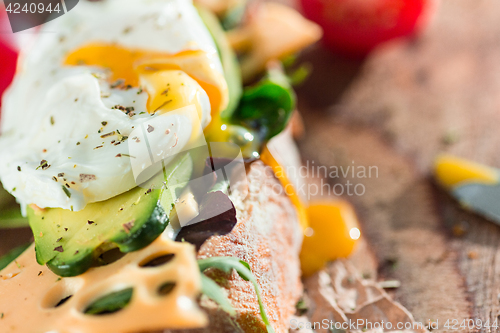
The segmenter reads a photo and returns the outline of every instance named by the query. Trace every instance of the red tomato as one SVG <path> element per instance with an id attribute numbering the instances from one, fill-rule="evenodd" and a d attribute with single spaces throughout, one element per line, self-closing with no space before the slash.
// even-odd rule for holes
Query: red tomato
<path id="1" fill-rule="evenodd" d="M 12 35 L 11 30 L 5 10 L 2 5 L 0 8 L 0 97 L 2 96 L 4 91 L 11 83 L 15 73 L 18 53 L 17 49 L 15 46 L 13 33 Z M 0 99 L 0 107 L 1 105 L 1 97 Z"/>
<path id="2" fill-rule="evenodd" d="M 317 23 L 324 29 L 324 40 L 325 44 L 336 51 L 349 55 L 363 56 L 379 44 L 394 38 L 412 35 L 416 31 L 426 22 L 429 15 L 432 11 L 434 0 L 301 0 L 304 15 Z"/>

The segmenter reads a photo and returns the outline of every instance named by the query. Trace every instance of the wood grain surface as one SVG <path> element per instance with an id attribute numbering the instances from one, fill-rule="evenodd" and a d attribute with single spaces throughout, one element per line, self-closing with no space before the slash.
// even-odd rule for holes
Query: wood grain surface
<path id="1" fill-rule="evenodd" d="M 500 313 L 500 252 L 500 227 L 464 211 L 433 183 L 431 173 L 432 161 L 439 152 L 447 152 L 500 168 L 500 2 L 492 0 L 442 0 L 432 24 L 422 36 L 413 40 L 395 42 L 380 49 L 363 61 L 353 61 L 336 57 L 319 47 L 310 50 L 301 60 L 314 64 L 315 72 L 299 91 L 300 109 L 305 120 L 306 134 L 299 145 L 305 162 L 329 166 L 378 166 L 379 178 L 364 179 L 353 177 L 328 179 L 329 184 L 363 183 L 367 192 L 361 196 L 343 196 L 355 205 L 362 221 L 363 232 L 378 261 L 380 277 L 401 280 L 402 286 L 395 293 L 395 298 L 410 310 L 418 321 L 438 320 L 440 331 L 449 331 L 443 327 L 446 320 L 471 318 L 494 321 Z M 466 231 L 460 238 L 457 231 Z"/>

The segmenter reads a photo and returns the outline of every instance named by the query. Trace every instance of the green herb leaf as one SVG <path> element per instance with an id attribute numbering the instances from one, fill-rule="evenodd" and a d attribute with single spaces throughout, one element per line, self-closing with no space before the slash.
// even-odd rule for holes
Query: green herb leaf
<path id="1" fill-rule="evenodd" d="M 98 315 L 110 314 L 118 311 L 122 309 L 127 306 L 131 299 L 133 294 L 133 288 L 128 288 L 123 290 L 111 293 L 99 299 L 94 302 L 84 310 L 85 314 Z"/>
<path id="2" fill-rule="evenodd" d="M 311 72 L 311 65 L 309 64 L 302 64 L 301 66 L 294 70 L 289 73 L 288 74 L 288 75 L 290 82 L 293 86 L 298 86 L 302 84 L 309 76 Z"/>
<path id="3" fill-rule="evenodd" d="M 203 272 L 209 268 L 213 268 L 218 269 L 226 273 L 230 273 L 233 268 L 245 281 L 250 281 L 253 285 L 258 299 L 261 317 L 263 321 L 266 326 L 268 333 L 276 333 L 272 327 L 266 314 L 259 288 L 255 277 L 251 271 L 249 264 L 244 261 L 234 257 L 212 257 L 198 260 L 198 264 L 201 272 Z"/>
<path id="4" fill-rule="evenodd" d="M 71 198 L 71 193 L 64 185 L 60 186 L 62 187 L 62 189 L 65 193 L 68 198 Z"/>
<path id="5" fill-rule="evenodd" d="M 236 313 L 234 309 L 224 293 L 222 289 L 218 284 L 208 277 L 202 273 L 201 276 L 202 293 L 215 302 L 220 306 L 222 310 L 231 315 L 234 316 Z"/>
<path id="6" fill-rule="evenodd" d="M 227 31 L 235 28 L 239 26 L 242 22 L 245 15 L 246 10 L 248 2 L 248 0 L 240 0 L 233 4 L 226 12 L 223 17 L 221 21 L 222 27 Z"/>
<path id="7" fill-rule="evenodd" d="M 15 198 L 3 188 L 0 183 L 0 229 L 15 228 L 28 227 L 28 220 L 22 216 L 20 210 L 20 206 L 16 202 Z"/>
<path id="8" fill-rule="evenodd" d="M 28 243 L 17 247 L 13 249 L 6 254 L 4 256 L 0 257 L 0 270 L 4 269 L 6 267 L 13 261 L 17 259 L 31 244 L 32 243 Z"/>
<path id="9" fill-rule="evenodd" d="M 28 219 L 22 216 L 20 209 L 16 204 L 14 207 L 8 208 L 0 211 L 0 229 L 7 229 L 16 228 L 29 227 Z"/>
<path id="10" fill-rule="evenodd" d="M 284 130 L 290 118 L 295 107 L 296 97 L 287 77 L 280 69 L 273 69 L 268 71 L 268 75 L 255 85 L 245 89 L 238 108 L 233 115 L 233 121 L 241 124 L 246 127 L 254 129 L 260 133 L 262 140 L 267 141 Z"/>
<path id="11" fill-rule="evenodd" d="M 242 86 L 241 71 L 235 54 L 217 17 L 213 13 L 203 8 L 197 7 L 199 14 L 212 36 L 216 44 L 221 60 L 226 81 L 227 81 L 229 96 L 229 102 L 225 110 L 221 110 L 221 119 L 229 119 L 236 109 L 240 100 L 242 93 Z"/>

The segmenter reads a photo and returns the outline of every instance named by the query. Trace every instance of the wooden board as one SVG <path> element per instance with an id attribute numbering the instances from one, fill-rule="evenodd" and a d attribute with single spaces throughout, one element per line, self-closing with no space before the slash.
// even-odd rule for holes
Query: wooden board
<path id="1" fill-rule="evenodd" d="M 446 331 L 443 326 L 446 320 L 471 318 L 494 321 L 500 313 L 500 227 L 462 210 L 433 183 L 431 175 L 432 161 L 439 152 L 448 152 L 500 168 L 500 23 L 500 2 L 492 0 L 442 0 L 433 24 L 420 38 L 392 43 L 360 62 L 339 58 L 318 47 L 305 54 L 303 60 L 313 63 L 315 71 L 310 79 L 299 91 L 300 109 L 305 120 L 306 134 L 300 144 L 304 160 L 327 166 L 364 166 L 377 166 L 379 171 L 378 178 L 363 179 L 358 177 L 330 178 L 329 184 L 363 183 L 367 190 L 363 196 L 343 196 L 355 204 L 363 223 L 363 232 L 378 260 L 380 277 L 400 280 L 403 286 L 395 292 L 395 297 L 414 314 L 417 321 L 439 320 L 440 331 Z M 467 229 L 463 237 L 456 237 L 453 232 L 455 225 Z"/>

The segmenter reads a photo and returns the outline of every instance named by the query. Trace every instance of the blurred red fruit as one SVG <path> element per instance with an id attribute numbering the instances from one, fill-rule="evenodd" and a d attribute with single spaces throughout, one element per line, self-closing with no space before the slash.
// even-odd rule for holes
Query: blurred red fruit
<path id="1" fill-rule="evenodd" d="M 324 30 L 324 35 L 323 39 L 326 45 L 335 51 L 351 56 L 364 56 L 379 44 L 392 39 L 412 35 L 426 24 L 430 15 L 434 9 L 434 0 L 301 0 L 304 15 L 319 24 Z"/>
<path id="2" fill-rule="evenodd" d="M 0 6 L 0 97 L 2 96 L 5 90 L 11 83 L 15 73 L 18 53 L 17 49 L 15 46 L 14 37 L 10 27 L 7 15 L 3 6 Z M 0 99 L 0 108 L 1 106 L 1 97 Z"/>

